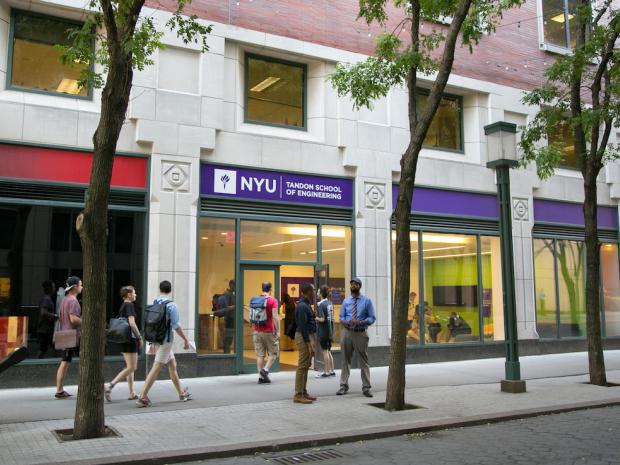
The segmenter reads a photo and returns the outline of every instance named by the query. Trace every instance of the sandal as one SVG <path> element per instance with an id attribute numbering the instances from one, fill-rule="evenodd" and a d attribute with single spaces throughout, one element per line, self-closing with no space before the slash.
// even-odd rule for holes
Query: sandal
<path id="1" fill-rule="evenodd" d="M 180 401 L 185 402 L 191 400 L 191 392 L 190 394 L 187 388 L 186 388 L 179 397 Z"/>
<path id="2" fill-rule="evenodd" d="M 106 385 L 104 385 L 104 396 L 107 402 L 111 402 L 112 400 L 111 395 L 113 386 L 110 384 Z"/>
<path id="3" fill-rule="evenodd" d="M 136 404 L 137 406 L 142 408 L 146 407 L 150 407 L 152 404 L 149 398 L 147 397 L 143 397 L 145 398 L 138 398 L 136 402 Z"/>
<path id="4" fill-rule="evenodd" d="M 62 392 L 58 393 L 58 391 L 55 395 L 55 398 L 58 399 L 63 399 L 68 398 L 73 396 L 67 392 L 63 390 Z"/>

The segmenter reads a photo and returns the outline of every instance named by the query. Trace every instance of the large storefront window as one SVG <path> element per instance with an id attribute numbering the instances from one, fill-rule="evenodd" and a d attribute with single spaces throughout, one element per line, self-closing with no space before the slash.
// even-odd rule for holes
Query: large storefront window
<path id="1" fill-rule="evenodd" d="M 63 287 L 69 274 L 83 277 L 81 245 L 74 226 L 79 209 L 58 208 L 54 207 L 4 204 L 0 206 L 0 316 L 28 316 L 28 347 L 32 357 L 45 358 L 58 356 L 51 344 L 55 321 L 55 305 L 58 295 L 57 288 Z M 144 250 L 144 214 L 110 210 L 108 228 L 108 261 L 106 308 L 108 318 L 116 314 L 122 302 L 118 291 L 122 286 L 131 285 L 137 287 L 139 299 L 144 295 L 143 282 Z M 118 353 L 118 347 L 108 344 L 108 353 Z M 41 311 L 41 304 L 45 300 L 48 311 Z M 136 308 L 141 308 L 138 301 Z M 83 294 L 89 291 L 84 289 Z"/>
<path id="2" fill-rule="evenodd" d="M 540 338 L 557 337 L 581 337 L 586 335 L 585 318 L 585 249 L 583 241 L 577 241 L 546 239 L 534 239 L 537 327 Z"/>
<path id="3" fill-rule="evenodd" d="M 278 261 L 305 262 L 317 262 L 317 227 L 313 225 L 272 223 L 252 221 L 241 221 L 241 260 Z"/>
<path id="4" fill-rule="evenodd" d="M 605 324 L 605 335 L 609 337 L 612 336 L 620 336 L 620 266 L 618 258 L 618 244 L 603 244 L 601 248 L 602 294 Z"/>
<path id="5" fill-rule="evenodd" d="M 478 251 L 478 237 L 474 235 L 448 234 L 429 232 L 411 232 L 411 275 L 408 320 L 407 342 L 413 344 L 420 343 L 422 339 L 425 344 L 479 341 L 482 336 L 484 341 L 503 340 L 503 313 L 499 237 L 480 236 L 480 251 Z M 420 253 L 418 241 L 422 240 L 423 284 L 423 297 L 419 289 L 419 267 Z M 392 233 L 393 245 L 393 249 L 395 245 L 395 233 Z"/>
<path id="6" fill-rule="evenodd" d="M 199 280 L 198 333 L 196 339 L 198 353 L 234 353 L 235 317 L 235 295 L 236 291 L 235 272 L 235 219 L 201 218 L 199 240 Z"/>
<path id="7" fill-rule="evenodd" d="M 321 227 L 322 251 L 322 263 L 329 266 L 329 286 L 331 290 L 331 299 L 334 305 L 334 318 L 335 322 L 334 327 L 333 347 L 339 347 L 340 335 L 339 312 L 345 297 L 349 292 L 348 285 L 352 277 L 351 270 L 352 257 L 351 240 L 351 228 L 343 226 L 325 225 Z"/>

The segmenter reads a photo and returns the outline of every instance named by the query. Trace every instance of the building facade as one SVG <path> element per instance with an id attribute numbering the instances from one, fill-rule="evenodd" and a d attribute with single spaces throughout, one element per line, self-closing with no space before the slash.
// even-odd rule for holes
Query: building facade
<path id="1" fill-rule="evenodd" d="M 246 305 L 264 280 L 272 281 L 278 301 L 287 293 L 294 302 L 304 280 L 328 284 L 337 310 L 354 275 L 363 279 L 362 291 L 375 301 L 378 322 L 369 329 L 372 363 L 387 364 L 391 327 L 394 235 L 392 217 L 400 172 L 400 158 L 409 140 L 406 89 L 397 88 L 370 109 L 355 110 L 349 98 L 336 95 L 327 78 L 338 62 L 355 62 L 372 53 L 377 28 L 356 20 L 358 2 L 233 0 L 195 0 L 188 11 L 214 26 L 204 55 L 166 30 L 162 39 L 168 47 L 155 53 L 153 65 L 135 73 L 131 102 L 117 149 L 110 202 L 108 315 L 113 317 L 120 304 L 117 290 L 126 283 L 137 286 L 141 307 L 157 296 L 158 282 L 170 279 L 183 323 L 197 349 L 181 357 L 184 377 L 252 371 L 254 360 Z M 570 7 L 543 0 L 530 0 L 521 8 L 508 12 L 496 33 L 485 37 L 473 53 L 458 47 L 452 75 L 419 159 L 411 223 L 412 262 L 408 338 L 411 361 L 465 358 L 503 354 L 504 335 L 497 196 L 494 171 L 486 168 L 487 149 L 483 126 L 500 120 L 525 125 L 536 112 L 521 103 L 522 94 L 542 83 L 542 74 L 557 54 L 570 50 Z M 0 316 L 28 316 L 28 338 L 33 358 L 39 354 L 41 281 L 50 279 L 60 286 L 68 274 L 81 274 L 80 244 L 72 226 L 83 201 L 89 174 L 93 132 L 99 120 L 100 90 L 77 87 L 80 62 L 71 67 L 59 64 L 54 46 L 68 42 L 66 30 L 84 20 L 81 2 L 70 0 L 0 1 Z M 560 127 L 548 140 L 566 147 L 565 165 L 549 181 L 540 182 L 533 167 L 511 171 L 516 302 L 519 338 L 525 354 L 585 349 L 585 250 L 583 244 L 583 182 L 572 157 L 570 135 Z M 603 331 L 606 347 L 620 347 L 620 289 L 618 243 L 618 202 L 620 198 L 620 164 L 606 166 L 599 179 Z M 16 385 L 52 382 L 51 350 L 19 367 Z M 279 369 L 288 369 L 297 362 L 292 347 L 283 336 Z M 163 26 L 170 14 L 149 1 L 145 12 Z M 116 347 L 108 347 L 110 371 L 119 363 Z M 432 77 L 421 76 L 420 104 Z M 389 23 L 401 20 L 394 10 Z"/>

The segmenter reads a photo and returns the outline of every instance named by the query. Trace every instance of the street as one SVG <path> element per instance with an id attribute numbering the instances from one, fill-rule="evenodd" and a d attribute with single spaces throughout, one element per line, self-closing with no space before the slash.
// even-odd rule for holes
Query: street
<path id="1" fill-rule="evenodd" d="M 331 465 L 355 464 L 360 465 L 400 465 L 409 464 L 432 465 L 537 465 L 617 465 L 620 461 L 620 407 L 606 407 L 478 426 L 410 435 L 285 452 L 193 462 L 191 464 L 246 465 L 286 464 L 311 462 L 310 457 L 302 454 L 318 454 L 319 458 L 340 455 L 340 458 L 313 459 L 312 463 Z"/>

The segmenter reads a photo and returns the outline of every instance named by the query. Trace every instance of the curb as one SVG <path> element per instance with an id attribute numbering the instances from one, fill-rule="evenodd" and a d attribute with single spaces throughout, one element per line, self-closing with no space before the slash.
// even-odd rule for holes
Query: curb
<path id="1" fill-rule="evenodd" d="M 317 434 L 310 436 L 295 436 L 284 439 L 280 442 L 262 441 L 237 443 L 226 446 L 201 447 L 167 452 L 139 453 L 116 457 L 96 458 L 77 461 L 48 463 L 47 465 L 117 465 L 129 464 L 136 465 L 162 465 L 171 463 L 234 457 L 259 453 L 269 453 L 331 445 L 341 443 L 377 439 L 401 435 L 480 425 L 561 413 L 620 405 L 620 398 L 601 401 L 582 402 L 551 407 L 541 407 L 494 414 L 480 415 L 431 421 L 359 429 L 342 433 L 336 438 L 331 434 Z"/>

